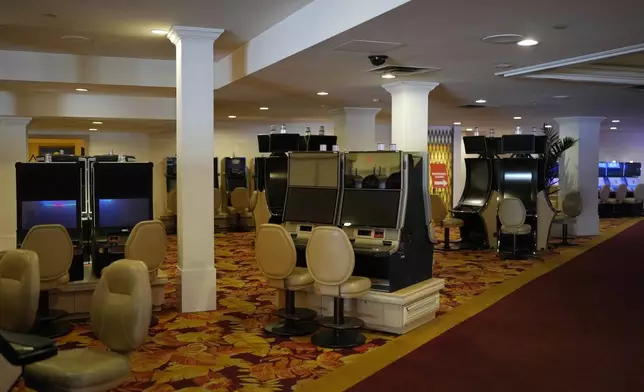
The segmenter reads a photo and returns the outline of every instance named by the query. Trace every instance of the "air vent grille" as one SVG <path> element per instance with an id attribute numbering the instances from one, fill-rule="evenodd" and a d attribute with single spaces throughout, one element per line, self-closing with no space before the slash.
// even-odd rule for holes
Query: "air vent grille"
<path id="1" fill-rule="evenodd" d="M 368 72 L 383 73 L 391 73 L 397 76 L 404 76 L 415 75 L 424 73 L 435 72 L 441 70 L 441 68 L 429 67 L 412 66 L 392 65 L 386 65 L 369 70 Z"/>
<path id="2" fill-rule="evenodd" d="M 460 108 L 469 109 L 478 109 L 487 107 L 485 105 L 473 104 L 466 104 L 468 105 L 464 105 L 460 106 Z"/>

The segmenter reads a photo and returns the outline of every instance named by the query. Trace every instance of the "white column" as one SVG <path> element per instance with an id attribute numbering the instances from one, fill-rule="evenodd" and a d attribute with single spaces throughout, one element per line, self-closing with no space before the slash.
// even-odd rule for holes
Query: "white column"
<path id="1" fill-rule="evenodd" d="M 583 202 L 583 210 L 571 230 L 574 235 L 599 235 L 598 197 L 597 180 L 597 166 L 599 158 L 600 128 L 604 117 L 570 117 L 554 119 L 559 123 L 559 138 L 570 137 L 578 140 L 575 146 L 565 152 L 560 160 L 559 176 L 560 192 L 559 199 L 563 200 L 567 192 L 577 189 L 580 191 Z"/>
<path id="2" fill-rule="evenodd" d="M 409 81 L 402 81 L 383 85 L 383 86 L 392 96 L 392 143 L 396 145 L 398 150 L 409 151 L 427 151 L 429 101 L 428 95 L 439 83 L 431 82 Z"/>
<path id="3" fill-rule="evenodd" d="M 452 172 L 453 194 L 452 201 L 453 199 L 453 208 L 457 205 L 462 195 L 464 189 L 466 177 L 465 158 L 466 156 L 463 141 L 462 127 L 458 126 L 454 126 L 453 145 L 453 168 Z"/>
<path id="4" fill-rule="evenodd" d="M 28 146 L 27 135 L 27 127 L 32 118 L 16 117 L 10 117 L 0 116 L 0 180 L 3 190 L 0 194 L 0 250 L 16 248 L 17 213 L 16 206 L 16 189 L 15 166 L 15 162 L 24 162 L 27 157 Z"/>
<path id="5" fill-rule="evenodd" d="M 376 116 L 381 109 L 377 108 L 344 107 L 344 108 L 331 110 L 330 113 L 334 122 L 334 133 L 338 139 L 338 144 L 341 151 L 351 150 L 356 151 L 375 150 L 377 146 L 376 139 Z"/>
<path id="6" fill-rule="evenodd" d="M 180 277 L 180 311 L 191 312 L 212 310 L 216 309 L 216 274 L 214 260 L 213 158 L 214 154 L 214 42 L 224 30 L 174 26 L 168 34 L 168 38 L 176 47 L 177 97 L 177 143 L 178 171 L 177 176 L 178 254 Z"/>

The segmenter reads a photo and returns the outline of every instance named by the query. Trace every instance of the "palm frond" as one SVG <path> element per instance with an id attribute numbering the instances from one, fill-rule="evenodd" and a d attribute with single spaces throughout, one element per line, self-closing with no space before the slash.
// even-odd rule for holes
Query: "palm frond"
<path id="1" fill-rule="evenodd" d="M 565 137 L 560 140 L 558 133 L 552 128 L 547 128 L 544 123 L 542 130 L 547 137 L 548 143 L 548 150 L 546 155 L 545 153 L 546 179 L 546 188 L 550 187 L 557 175 L 555 168 L 557 163 L 565 151 L 575 146 L 578 140 L 570 137 Z"/>

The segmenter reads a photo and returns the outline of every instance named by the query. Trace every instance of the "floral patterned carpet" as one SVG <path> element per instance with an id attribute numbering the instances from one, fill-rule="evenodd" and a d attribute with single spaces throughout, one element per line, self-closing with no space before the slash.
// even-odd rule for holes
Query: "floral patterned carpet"
<path id="1" fill-rule="evenodd" d="M 166 303 L 164 309 L 157 313 L 160 323 L 151 329 L 149 341 L 132 356 L 133 371 L 130 379 L 115 391 L 218 391 L 267 392 L 290 391 L 301 385 L 318 378 L 351 361 L 361 354 L 395 339 L 394 335 L 379 333 L 366 333 L 368 339 L 366 344 L 358 348 L 342 350 L 323 349 L 310 344 L 310 337 L 292 338 L 273 337 L 263 332 L 263 326 L 270 318 L 275 309 L 272 303 L 276 292 L 266 286 L 264 277 L 256 266 L 252 244 L 254 233 L 231 233 L 216 235 L 216 264 L 218 276 L 218 311 L 189 314 L 178 314 L 175 282 L 177 253 L 176 237 L 170 237 L 168 253 L 163 268 L 171 280 L 166 287 Z M 435 252 L 434 276 L 445 279 L 446 285 L 442 293 L 439 315 L 449 311 L 488 289 L 517 275 L 534 265 L 539 260 L 509 261 L 501 262 L 495 253 L 490 251 L 460 251 L 456 252 Z M 77 324 L 72 334 L 58 340 L 60 350 L 85 347 L 102 347 L 101 343 L 94 338 L 87 324 Z M 600 221 L 602 231 L 624 223 L 624 219 L 608 219 Z M 575 241 L 583 245 L 586 239 L 580 238 Z M 27 390 L 24 386 L 18 385 L 17 391 Z M 557 251 L 551 251 L 542 256 L 554 255 Z"/>

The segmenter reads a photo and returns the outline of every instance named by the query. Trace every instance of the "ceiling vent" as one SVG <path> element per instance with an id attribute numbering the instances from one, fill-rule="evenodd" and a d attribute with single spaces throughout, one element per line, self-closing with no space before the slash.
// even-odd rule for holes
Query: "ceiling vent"
<path id="1" fill-rule="evenodd" d="M 359 53 L 380 54 L 389 52 L 399 48 L 405 46 L 405 45 L 401 43 L 391 42 L 371 41 L 367 40 L 353 40 L 337 46 L 334 50 L 339 51 L 355 52 Z"/>
<path id="2" fill-rule="evenodd" d="M 469 109 L 478 109 L 487 107 L 485 105 L 475 104 L 469 104 L 465 105 L 459 106 L 460 108 Z"/>
<path id="3" fill-rule="evenodd" d="M 367 71 L 368 72 L 385 74 L 386 73 L 390 73 L 397 76 L 408 76 L 421 74 L 425 73 L 434 72 L 441 70 L 441 68 L 431 67 L 408 66 L 396 65 L 385 65 L 378 67 L 374 68 Z"/>

